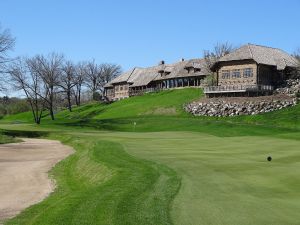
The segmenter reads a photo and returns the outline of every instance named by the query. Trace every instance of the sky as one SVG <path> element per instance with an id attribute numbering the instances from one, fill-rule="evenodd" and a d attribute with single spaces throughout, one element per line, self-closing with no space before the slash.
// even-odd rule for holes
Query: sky
<path id="1" fill-rule="evenodd" d="M 161 60 L 165 60 L 167 64 L 181 60 L 179 59 L 202 58 L 204 50 L 211 50 L 216 43 L 230 42 L 235 46 L 250 43 L 280 48 L 290 53 L 300 47 L 300 0 L 254 0 L 250 1 L 234 0 L 221 1 L 213 0 L 187 0 L 183 1 L 171 0 L 80 0 L 0 0 L 1 9 L 0 22 L 3 28 L 9 28 L 16 39 L 16 44 L 11 56 L 33 56 L 37 54 L 46 54 L 54 51 L 65 54 L 66 58 L 75 61 L 95 59 L 96 62 L 101 63 L 107 62 L 120 64 L 125 71 L 135 66 L 145 67 L 157 64 Z"/>

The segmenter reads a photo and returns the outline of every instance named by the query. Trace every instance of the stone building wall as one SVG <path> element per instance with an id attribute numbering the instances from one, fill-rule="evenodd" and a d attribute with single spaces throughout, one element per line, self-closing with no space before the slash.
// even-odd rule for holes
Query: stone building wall
<path id="1" fill-rule="evenodd" d="M 129 97 L 129 84 L 127 83 L 125 84 L 120 84 L 114 85 L 114 99 L 121 99 Z"/>
<path id="2" fill-rule="evenodd" d="M 218 71 L 218 85 L 222 86 L 233 85 L 255 85 L 257 80 L 257 64 L 255 63 L 248 63 L 246 64 L 224 65 L 220 67 L 220 68 Z M 249 77 L 245 77 L 243 73 L 245 68 L 246 69 L 251 67 L 253 75 Z M 235 70 L 239 70 L 240 72 L 241 77 L 237 78 L 232 77 L 234 69 Z M 230 77 L 228 78 L 224 78 L 223 75 L 223 71 L 230 71 Z"/>

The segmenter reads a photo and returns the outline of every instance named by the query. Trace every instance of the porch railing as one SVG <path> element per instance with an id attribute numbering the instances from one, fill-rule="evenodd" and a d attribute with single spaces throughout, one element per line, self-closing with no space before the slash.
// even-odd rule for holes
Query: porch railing
<path id="1" fill-rule="evenodd" d="M 227 86 L 216 86 L 204 87 L 204 93 L 218 93 L 235 92 L 256 92 L 269 91 L 273 91 L 274 87 L 270 85 L 229 85 Z"/>
<path id="2" fill-rule="evenodd" d="M 144 89 L 134 90 L 132 88 L 129 92 L 129 95 L 132 96 L 141 95 L 145 93 L 157 92 L 163 89 L 157 88 L 145 88 Z"/>

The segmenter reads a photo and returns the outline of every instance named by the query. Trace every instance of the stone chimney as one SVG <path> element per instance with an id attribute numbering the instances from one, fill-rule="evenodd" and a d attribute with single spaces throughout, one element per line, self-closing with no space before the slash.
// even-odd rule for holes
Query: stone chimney
<path id="1" fill-rule="evenodd" d="M 164 65 L 165 63 L 164 59 L 163 61 L 162 59 L 159 63 L 159 65 Z"/>

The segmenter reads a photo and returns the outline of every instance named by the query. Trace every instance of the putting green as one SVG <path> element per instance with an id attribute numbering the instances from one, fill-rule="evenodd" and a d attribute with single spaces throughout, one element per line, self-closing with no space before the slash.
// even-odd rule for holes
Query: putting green
<path id="1" fill-rule="evenodd" d="M 114 133 L 97 134 L 98 138 L 121 143 L 129 154 L 166 165 L 174 170 L 181 178 L 181 187 L 172 205 L 171 216 L 174 223 L 180 225 L 197 224 L 244 225 L 248 224 L 265 225 L 292 225 L 299 224 L 300 218 L 300 195 L 299 191 L 300 185 L 300 154 L 299 141 L 266 137 L 217 137 L 199 133 L 185 132 L 132 133 Z M 270 163 L 265 159 L 270 155 L 274 158 Z"/>

